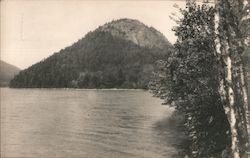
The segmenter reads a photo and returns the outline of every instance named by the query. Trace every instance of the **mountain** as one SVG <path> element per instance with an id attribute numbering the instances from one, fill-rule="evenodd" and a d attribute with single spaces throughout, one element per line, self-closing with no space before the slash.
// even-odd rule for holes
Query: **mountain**
<path id="1" fill-rule="evenodd" d="M 111 33 L 113 36 L 130 41 L 140 46 L 144 47 L 148 47 L 150 48 L 155 47 L 164 49 L 165 48 L 171 46 L 171 45 L 167 39 L 158 31 L 152 27 L 149 28 L 142 23 L 136 20 L 126 19 L 119 19 L 121 20 L 114 21 L 106 24 L 100 27 L 99 30 Z"/>
<path id="2" fill-rule="evenodd" d="M 20 69 L 15 66 L 12 65 L 5 62 L 1 60 L 0 61 L 0 84 L 1 88 L 3 86 L 8 86 L 9 82 L 13 79 L 15 75 L 19 73 Z"/>
<path id="3" fill-rule="evenodd" d="M 10 87 L 50 87 L 57 88 L 61 87 L 88 88 L 146 88 L 153 69 L 154 62 L 159 59 L 166 58 L 173 47 L 164 36 L 158 31 L 151 27 L 145 25 L 137 20 L 127 19 L 121 19 L 104 24 L 92 32 L 89 32 L 86 36 L 67 48 L 63 49 L 44 60 L 37 63 L 25 70 L 20 72 L 11 82 Z"/>

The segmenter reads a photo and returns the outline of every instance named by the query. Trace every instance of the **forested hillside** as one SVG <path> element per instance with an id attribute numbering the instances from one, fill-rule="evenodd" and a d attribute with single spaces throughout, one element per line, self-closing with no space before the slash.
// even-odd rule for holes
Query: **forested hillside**
<path id="1" fill-rule="evenodd" d="M 17 73 L 21 70 L 15 66 L 12 65 L 5 62 L 1 60 L 0 61 L 0 86 L 8 86 L 8 85 L 11 79 L 12 80 L 14 77 L 14 75 L 19 74 Z"/>
<path id="2" fill-rule="evenodd" d="M 155 30 L 143 24 L 136 20 L 122 19 L 123 20 L 114 21 L 98 28 L 97 30 L 89 33 L 83 38 L 78 41 L 71 46 L 61 50 L 46 59 L 35 64 L 23 71 L 11 81 L 11 87 L 55 87 L 94 88 L 146 88 L 153 69 L 153 63 L 159 59 L 166 59 L 172 47 L 162 34 Z M 146 42 L 144 37 L 148 37 L 150 42 Z"/>

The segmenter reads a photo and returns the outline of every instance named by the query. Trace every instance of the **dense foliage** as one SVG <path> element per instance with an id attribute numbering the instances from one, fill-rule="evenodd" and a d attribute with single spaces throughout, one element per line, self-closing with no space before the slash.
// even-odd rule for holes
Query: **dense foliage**
<path id="1" fill-rule="evenodd" d="M 230 156 L 234 158 L 243 157 L 249 157 L 246 152 L 249 145 L 248 137 L 248 133 L 250 133 L 250 124 L 248 118 L 249 106 L 249 102 L 247 98 L 247 79 L 245 73 L 245 68 L 244 58 L 247 56 L 244 56 L 244 45 L 248 43 L 249 45 L 249 35 L 247 30 L 249 22 L 249 11 L 250 7 L 249 1 L 245 0 L 234 1 L 228 0 L 221 0 L 219 1 L 215 1 L 216 11 L 216 18 L 218 22 L 215 28 L 217 34 L 216 43 L 216 51 L 221 60 L 220 59 L 222 74 L 219 76 L 220 80 L 220 93 L 222 97 L 222 101 L 225 103 L 224 106 L 225 112 L 229 121 L 231 134 L 231 141 L 229 151 Z"/>
<path id="2" fill-rule="evenodd" d="M 114 36 L 108 32 L 97 30 L 96 31 L 88 33 L 85 37 L 71 46 L 66 48 L 44 60 L 36 64 L 21 72 L 11 82 L 11 87 L 44 87 L 48 88 L 51 87 L 56 88 L 61 87 L 65 88 L 69 87 L 78 88 L 146 88 L 153 68 L 153 64 L 156 60 L 167 57 L 170 48 L 163 48 L 165 49 L 143 47 L 135 44 L 133 42 Z"/>
<path id="3" fill-rule="evenodd" d="M 218 68 L 218 63 L 215 49 L 214 18 L 214 8 L 204 5 L 200 6 L 195 4 L 187 7 L 187 10 L 182 10 L 183 18 L 179 22 L 179 26 L 174 29 L 178 38 L 178 39 L 174 47 L 174 51 L 167 61 L 162 61 L 158 62 L 158 71 L 155 72 L 153 79 L 150 84 L 150 88 L 155 95 L 164 99 L 166 104 L 170 104 L 176 108 L 179 111 L 184 114 L 184 121 L 185 131 L 190 140 L 189 151 L 186 153 L 192 157 L 212 157 L 220 155 L 230 142 L 229 133 L 230 135 L 229 125 L 220 98 L 219 89 L 219 83 L 218 76 L 220 72 Z"/>

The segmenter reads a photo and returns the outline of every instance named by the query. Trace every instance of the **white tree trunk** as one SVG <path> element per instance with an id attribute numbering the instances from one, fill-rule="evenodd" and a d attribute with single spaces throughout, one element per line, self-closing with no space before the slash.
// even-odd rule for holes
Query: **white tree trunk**
<path id="1" fill-rule="evenodd" d="M 240 158 L 239 148 L 238 143 L 238 132 L 236 128 L 236 117 L 237 115 L 235 111 L 234 106 L 235 101 L 234 94 L 233 90 L 231 86 L 233 84 L 232 81 L 232 61 L 228 54 L 230 54 L 227 52 L 229 48 L 227 46 L 225 50 L 227 54 L 226 57 L 227 59 L 226 66 L 227 64 L 226 68 L 227 74 L 226 80 L 229 86 L 228 89 L 228 94 L 230 113 L 229 117 L 230 119 L 231 138 L 232 139 L 231 146 L 232 153 L 234 158 Z"/>
<path id="2" fill-rule="evenodd" d="M 240 66 L 241 80 L 242 86 L 242 90 L 244 102 L 244 107 L 246 112 L 246 116 L 247 128 L 248 134 L 250 134 L 250 128 L 249 111 L 249 105 L 248 105 L 249 103 L 247 91 L 247 86 L 245 78 L 246 73 L 244 71 L 244 66 L 242 63 Z M 247 11 L 247 7 L 249 6 L 249 0 L 244 0 L 243 3 L 243 10 L 244 10 L 248 13 L 242 17 L 241 18 L 241 22 L 242 24 L 244 20 L 249 20 L 250 18 L 250 13 L 248 12 L 250 12 L 249 8 Z M 243 44 L 245 41 L 246 40 L 243 40 Z M 249 141 L 247 145 L 249 146 Z"/>
<path id="3" fill-rule="evenodd" d="M 247 89 L 245 79 L 245 75 L 244 75 L 245 73 L 243 68 L 243 64 L 240 65 L 241 84 L 242 82 L 242 90 L 244 102 L 244 108 L 246 117 L 247 129 L 248 133 L 250 133 L 250 128 L 249 115 L 248 100 Z"/>
<path id="4" fill-rule="evenodd" d="M 217 36 L 215 41 L 216 45 L 216 50 L 221 62 L 226 65 L 225 66 L 224 70 L 225 72 L 225 76 L 221 76 L 220 81 L 220 87 L 219 87 L 221 98 L 224 103 L 224 109 L 228 119 L 230 125 L 231 135 L 231 154 L 233 158 L 240 158 L 239 139 L 240 136 L 237 128 L 238 124 L 242 119 L 237 120 L 237 117 L 241 117 L 238 112 L 237 114 L 236 107 L 236 102 L 239 102 L 239 100 L 235 100 L 235 94 L 233 93 L 238 93 L 238 91 L 233 89 L 233 85 L 237 83 L 238 82 L 233 81 L 233 73 L 234 61 L 229 54 L 230 45 L 229 40 L 227 40 L 228 37 L 220 38 L 220 34 L 225 36 L 225 34 L 221 34 L 219 30 L 221 23 L 225 23 L 229 22 L 223 17 L 222 21 L 220 21 L 221 19 L 220 11 L 226 9 L 230 9 L 228 8 L 223 8 L 223 2 L 219 2 L 219 0 L 215 0 L 216 13 L 215 14 L 215 32 Z M 244 108 L 243 112 L 248 112 L 248 104 L 246 87 L 244 77 L 243 67 L 241 65 L 240 67 L 240 79 L 242 91 L 243 98 Z M 247 123 L 249 128 L 249 122 L 247 122 Z M 236 56 L 238 52 L 236 51 Z M 228 31 L 230 30 L 226 30 L 224 31 Z"/>

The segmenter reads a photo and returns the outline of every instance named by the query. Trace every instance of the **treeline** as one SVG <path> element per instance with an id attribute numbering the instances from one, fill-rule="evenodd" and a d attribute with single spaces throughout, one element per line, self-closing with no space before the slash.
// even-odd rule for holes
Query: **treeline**
<path id="1" fill-rule="evenodd" d="M 129 41 L 112 36 L 109 32 L 97 31 L 89 33 L 82 39 L 71 46 L 64 49 L 57 53 L 19 73 L 10 83 L 10 87 L 49 88 L 116 88 L 146 88 L 153 68 L 153 64 L 157 59 L 166 58 L 171 48 L 165 48 L 165 49 L 141 47 Z"/>
<path id="2" fill-rule="evenodd" d="M 244 94 L 236 92 L 241 92 L 240 81 L 236 82 L 238 78 L 234 78 L 234 82 L 229 85 L 229 82 L 225 76 L 232 75 L 227 72 L 225 56 L 229 54 L 222 54 L 217 52 L 218 42 L 218 31 L 215 24 L 216 20 L 215 18 L 217 13 L 215 8 L 207 5 L 197 5 L 194 3 L 188 3 L 186 9 L 181 11 L 183 18 L 178 21 L 178 26 L 174 30 L 178 39 L 174 46 L 174 50 L 168 60 L 161 60 L 157 62 L 157 66 L 150 82 L 149 87 L 152 93 L 156 96 L 164 100 L 164 103 L 174 107 L 177 111 L 183 115 L 183 121 L 184 131 L 189 139 L 186 146 L 187 148 L 183 150 L 183 156 L 194 157 L 236 157 L 240 155 L 242 157 L 246 156 L 246 150 L 247 134 L 246 132 L 247 120 L 245 104 L 242 97 Z M 230 105 L 232 102 L 230 97 L 231 93 L 227 93 L 227 89 L 231 86 L 233 86 L 235 93 L 234 104 Z M 220 24 L 219 32 L 228 27 L 224 22 L 224 26 Z M 238 52 L 234 50 L 235 56 L 239 56 Z M 231 74 L 235 73 L 240 69 L 236 69 Z M 226 96 L 222 94 L 223 88 Z M 234 48 L 239 50 L 243 47 Z M 238 60 L 243 60 L 240 56 Z M 233 25 L 231 22 L 226 24 Z M 234 136 L 238 131 L 237 137 Z M 223 44 L 220 50 L 223 50 Z M 233 116 L 234 109 L 236 112 Z M 235 139 L 237 140 L 235 145 Z"/>

